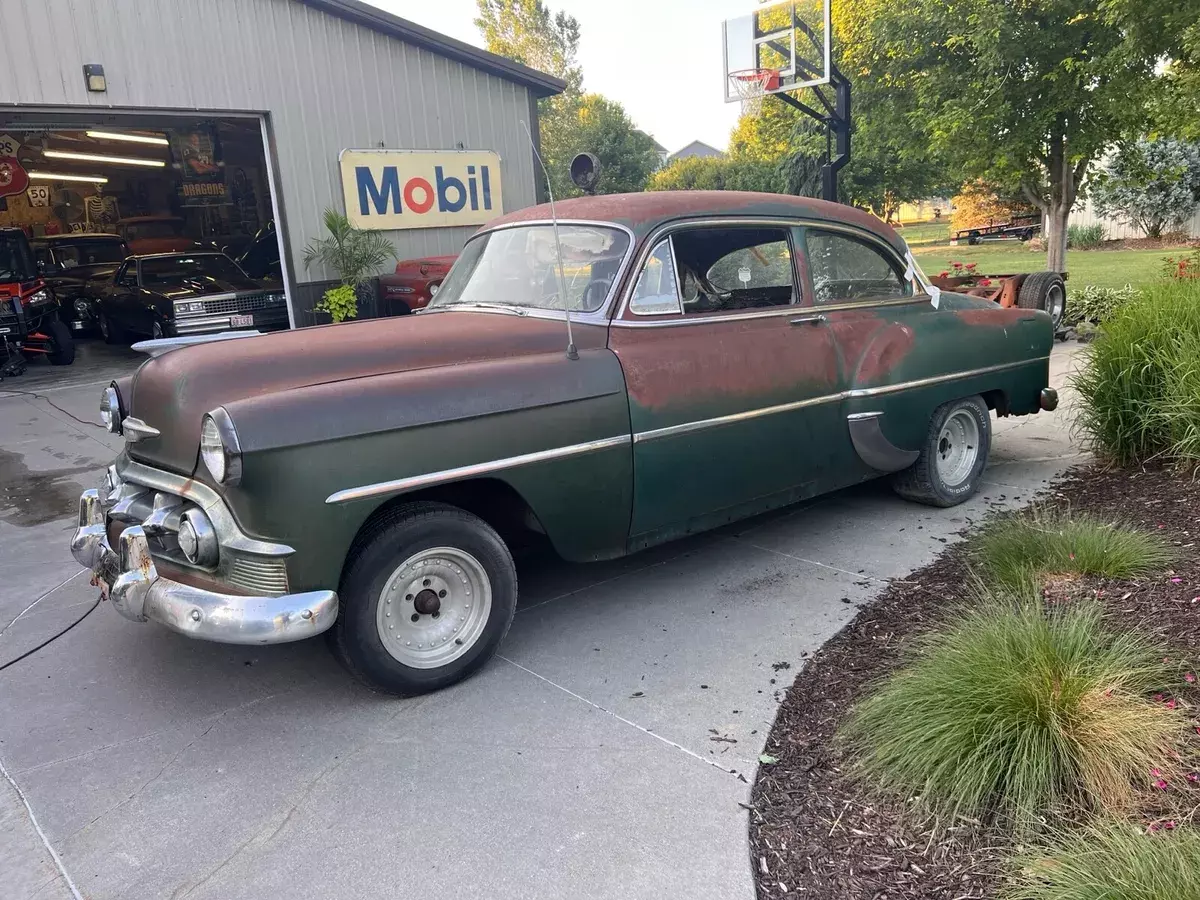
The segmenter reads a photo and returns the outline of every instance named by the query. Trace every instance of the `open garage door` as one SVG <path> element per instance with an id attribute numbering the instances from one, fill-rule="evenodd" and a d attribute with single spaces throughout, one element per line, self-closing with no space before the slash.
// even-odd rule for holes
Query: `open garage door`
<path id="1" fill-rule="evenodd" d="M 266 124 L 261 116 L 98 111 L 0 110 L 0 229 L 20 229 L 27 236 L 38 270 L 59 300 L 61 318 L 80 337 L 104 337 L 111 341 L 239 329 L 271 330 L 295 326 L 291 287 Z"/>

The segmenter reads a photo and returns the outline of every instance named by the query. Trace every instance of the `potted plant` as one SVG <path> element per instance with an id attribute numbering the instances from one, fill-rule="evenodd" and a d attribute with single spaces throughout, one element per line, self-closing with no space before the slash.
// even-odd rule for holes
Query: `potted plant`
<path id="1" fill-rule="evenodd" d="M 393 244 L 382 233 L 358 229 L 339 211 L 327 207 L 322 218 L 328 235 L 312 240 L 305 249 L 304 262 L 306 269 L 316 263 L 337 273 L 341 284 L 326 291 L 313 311 L 327 313 L 335 324 L 357 316 L 359 292 L 386 262 L 397 259 Z"/>

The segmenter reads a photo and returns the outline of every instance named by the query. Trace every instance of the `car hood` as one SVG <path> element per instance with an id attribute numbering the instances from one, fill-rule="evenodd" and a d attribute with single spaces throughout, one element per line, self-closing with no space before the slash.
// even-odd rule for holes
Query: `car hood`
<path id="1" fill-rule="evenodd" d="M 321 384 L 345 383 L 348 396 L 356 390 L 353 381 L 373 376 L 538 353 L 566 351 L 566 333 L 563 321 L 494 313 L 456 311 L 299 329 L 230 341 L 213 342 L 174 350 L 145 362 L 134 377 L 126 412 L 158 430 L 161 435 L 127 445 L 131 457 L 187 476 L 196 469 L 202 416 L 215 408 L 242 399 Z M 606 328 L 576 324 L 575 335 L 580 349 L 605 346 Z"/>
<path id="2" fill-rule="evenodd" d="M 45 277 L 46 282 L 52 286 L 59 285 L 80 285 L 92 278 L 104 275 L 112 275 L 121 264 L 117 263 L 100 263 L 76 266 L 64 271 L 51 274 Z"/>
<path id="3" fill-rule="evenodd" d="M 248 291 L 262 291 L 261 285 L 249 279 L 232 278 L 228 279 L 207 278 L 201 279 L 186 279 L 172 283 L 161 283 L 154 286 L 153 291 L 169 299 L 197 297 Z"/>

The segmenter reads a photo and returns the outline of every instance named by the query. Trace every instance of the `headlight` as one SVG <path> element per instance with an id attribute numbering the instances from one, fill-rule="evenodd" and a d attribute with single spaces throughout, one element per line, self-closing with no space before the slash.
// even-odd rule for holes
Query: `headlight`
<path id="1" fill-rule="evenodd" d="M 122 419 L 120 395 L 114 383 L 103 391 L 100 406 L 100 416 L 105 427 L 111 434 L 121 434 L 121 425 Z"/>
<path id="2" fill-rule="evenodd" d="M 203 301 L 183 301 L 177 300 L 173 303 L 176 314 L 182 314 L 203 313 L 205 310 L 205 305 Z"/>
<path id="3" fill-rule="evenodd" d="M 235 486 L 241 479 L 241 450 L 237 434 L 231 419 L 224 408 L 219 408 L 205 415 L 202 424 L 200 443 L 200 455 L 204 464 L 218 483 L 228 486 Z"/>
<path id="4" fill-rule="evenodd" d="M 80 298 L 75 300 L 73 305 L 76 313 L 83 315 L 90 313 L 90 307 L 87 300 Z"/>
<path id="5" fill-rule="evenodd" d="M 46 303 L 52 302 L 52 295 L 44 288 L 38 290 L 27 298 L 26 303 L 27 306 L 34 306 Z"/>

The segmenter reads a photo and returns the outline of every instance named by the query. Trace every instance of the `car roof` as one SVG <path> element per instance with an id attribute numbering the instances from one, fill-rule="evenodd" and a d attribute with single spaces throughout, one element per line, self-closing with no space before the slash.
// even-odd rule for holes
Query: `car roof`
<path id="1" fill-rule="evenodd" d="M 59 235 L 44 235 L 31 239 L 31 243 L 65 241 L 106 239 L 122 243 L 126 240 L 121 236 L 108 233 L 99 232 L 97 233 L 75 233 Z"/>
<path id="2" fill-rule="evenodd" d="M 227 255 L 219 251 L 212 250 L 192 251 L 183 250 L 185 251 L 163 252 L 148 254 L 132 254 L 126 259 L 147 260 L 145 259 L 166 258 L 190 257 L 201 256 L 225 256 Z"/>
<path id="3" fill-rule="evenodd" d="M 892 228 L 870 213 L 848 206 L 821 200 L 778 194 L 729 191 L 662 191 L 582 197 L 556 201 L 554 211 L 560 220 L 606 221 L 622 225 L 632 230 L 639 240 L 662 225 L 673 220 L 706 216 L 739 217 L 781 217 L 814 219 L 855 226 L 876 235 L 902 254 L 908 250 L 905 242 Z M 508 214 L 488 223 L 484 230 L 525 221 L 550 221 L 551 204 L 541 204 Z"/>

